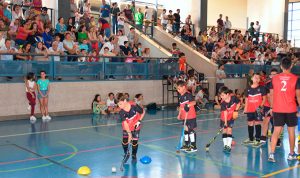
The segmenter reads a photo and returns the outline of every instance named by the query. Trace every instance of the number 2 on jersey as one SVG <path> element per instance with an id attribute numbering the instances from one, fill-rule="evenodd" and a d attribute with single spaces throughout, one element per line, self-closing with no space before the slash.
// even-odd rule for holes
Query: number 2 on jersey
<path id="1" fill-rule="evenodd" d="M 281 91 L 285 91 L 283 92 L 287 91 L 287 86 L 286 88 L 287 82 L 288 81 L 281 81 L 282 86 Z"/>

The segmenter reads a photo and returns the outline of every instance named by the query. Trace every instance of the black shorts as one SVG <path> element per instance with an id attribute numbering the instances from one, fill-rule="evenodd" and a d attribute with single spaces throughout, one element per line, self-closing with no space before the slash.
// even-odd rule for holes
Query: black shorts
<path id="1" fill-rule="evenodd" d="M 186 121 L 186 125 L 190 131 L 191 130 L 192 130 L 197 127 L 197 125 L 196 118 L 194 119 L 187 119 Z M 184 121 L 183 119 L 183 123 L 184 125 Z"/>
<path id="2" fill-rule="evenodd" d="M 259 117 L 257 113 L 255 112 L 250 112 L 252 113 L 247 113 L 247 120 L 248 122 L 255 121 L 262 121 L 262 117 Z"/>
<path id="3" fill-rule="evenodd" d="M 284 126 L 285 124 L 289 127 L 294 127 L 298 125 L 298 123 L 297 112 L 291 113 L 279 113 L 273 112 L 273 118 L 274 126 Z"/>
<path id="4" fill-rule="evenodd" d="M 264 106 L 263 111 L 263 116 L 266 117 L 271 117 L 271 115 L 269 111 L 270 111 L 270 107 Z"/>
<path id="5" fill-rule="evenodd" d="M 227 127 L 228 127 L 232 128 L 234 123 L 234 120 L 233 119 L 229 121 L 227 121 Z M 223 128 L 225 123 L 224 121 L 220 120 L 220 128 Z"/>

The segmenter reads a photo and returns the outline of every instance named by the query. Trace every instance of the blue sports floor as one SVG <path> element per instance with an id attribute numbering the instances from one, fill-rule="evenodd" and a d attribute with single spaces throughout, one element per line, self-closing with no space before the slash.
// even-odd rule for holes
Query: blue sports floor
<path id="1" fill-rule="evenodd" d="M 197 143 L 198 152 L 190 154 L 181 153 L 176 155 L 176 150 L 182 126 L 176 118 L 177 111 L 173 110 L 166 110 L 151 114 L 146 114 L 140 136 L 140 144 L 138 154 L 138 159 L 146 155 L 152 158 L 152 162 L 146 165 L 140 162 L 134 163 L 129 160 L 123 173 L 119 169 L 123 154 L 121 143 L 121 126 L 118 115 L 92 117 L 92 115 L 67 116 L 63 117 L 53 117 L 49 123 L 43 123 L 40 118 L 35 124 L 30 124 L 29 120 L 8 121 L 0 122 L 0 178 L 7 178 L 70 178 L 84 177 L 76 174 L 78 168 L 85 165 L 91 168 L 92 172 L 89 177 L 97 178 L 104 177 L 115 177 L 178 178 L 185 177 L 189 178 L 202 177 L 212 178 L 225 177 L 290 177 L 300 177 L 300 169 L 297 161 L 289 163 L 286 159 L 288 152 L 288 142 L 285 133 L 283 146 L 276 150 L 276 163 L 267 163 L 268 153 L 268 146 L 256 149 L 244 146 L 240 144 L 247 136 L 246 118 L 242 116 L 236 121 L 233 132 L 234 139 L 237 143 L 233 148 L 230 155 L 223 153 L 223 143 L 220 135 L 215 143 L 211 145 L 210 152 L 206 153 L 204 149 L 206 142 L 216 134 L 219 124 L 218 113 L 207 113 L 198 115 Z M 111 173 L 112 166 L 116 166 L 118 173 Z"/>

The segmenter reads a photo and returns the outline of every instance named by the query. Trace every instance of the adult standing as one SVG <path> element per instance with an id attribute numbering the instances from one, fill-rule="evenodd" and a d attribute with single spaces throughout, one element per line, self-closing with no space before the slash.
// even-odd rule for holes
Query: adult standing
<path id="1" fill-rule="evenodd" d="M 224 22 L 222 18 L 222 13 L 221 15 L 220 13 L 219 18 L 217 21 L 217 29 L 220 37 L 223 33 L 224 25 Z"/>
<path id="2" fill-rule="evenodd" d="M 106 0 L 102 0 L 102 7 L 101 5 L 100 10 L 101 18 L 104 18 L 108 23 L 110 20 L 110 9 L 111 11 L 110 5 L 109 5 L 104 1 Z"/>
<path id="3" fill-rule="evenodd" d="M 161 24 L 164 30 L 166 30 L 166 29 L 168 22 L 168 15 L 166 13 L 166 9 L 163 9 L 163 11 L 161 15 Z"/>
<path id="4" fill-rule="evenodd" d="M 230 31 L 232 27 L 231 20 L 230 22 L 228 16 L 226 16 L 225 19 L 226 19 L 224 23 L 225 29 L 226 34 L 228 34 Z"/>
<path id="5" fill-rule="evenodd" d="M 111 11 L 112 15 L 112 24 L 113 34 L 116 34 L 118 30 L 118 23 L 117 18 L 118 20 L 118 15 L 120 12 L 120 10 L 117 3 L 113 3 L 113 6 Z"/>
<path id="6" fill-rule="evenodd" d="M 72 20 L 73 24 L 72 25 L 76 24 L 75 23 L 75 13 L 78 12 L 78 8 L 74 1 L 75 0 L 70 0 L 70 17 L 71 17 L 73 21 Z"/>
<path id="7" fill-rule="evenodd" d="M 179 19 L 181 19 L 180 14 L 180 9 L 177 9 L 176 13 L 173 14 L 174 18 L 173 31 L 175 34 L 178 34 L 180 29 L 180 24 L 181 20 Z"/>
<path id="8" fill-rule="evenodd" d="M 220 64 L 222 65 L 219 65 L 218 70 L 216 72 L 217 81 L 216 82 L 216 94 L 218 93 L 220 88 L 223 86 L 224 86 L 224 80 L 226 77 L 226 75 L 224 69 L 224 64 Z"/>
<path id="9" fill-rule="evenodd" d="M 143 26 L 144 15 L 141 11 L 141 8 L 138 8 L 138 9 L 134 16 L 135 22 L 136 27 L 141 30 L 142 30 Z"/>

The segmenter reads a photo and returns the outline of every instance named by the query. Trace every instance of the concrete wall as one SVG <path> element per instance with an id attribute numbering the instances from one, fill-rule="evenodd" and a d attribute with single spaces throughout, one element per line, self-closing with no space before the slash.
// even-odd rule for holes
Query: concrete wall
<path id="1" fill-rule="evenodd" d="M 223 14 L 223 20 L 225 20 L 225 16 L 228 16 L 230 21 L 231 21 L 233 28 L 245 29 L 246 28 L 247 10 L 247 1 L 249 0 L 208 0 L 207 20 L 207 24 L 210 26 L 216 26 L 217 22 L 218 17 L 219 19 L 219 14 Z M 254 12 L 256 12 L 256 7 Z M 263 0 L 262 0 L 260 1 L 265 1 Z"/>
<path id="2" fill-rule="evenodd" d="M 285 0 L 248 0 L 247 5 L 247 16 L 249 19 L 249 25 L 251 21 L 252 22 L 259 21 L 261 25 L 261 32 L 268 32 L 275 33 L 279 34 L 282 39 L 284 28 L 284 18 Z"/>
<path id="3" fill-rule="evenodd" d="M 239 89 L 240 91 L 244 92 L 244 91 L 246 88 L 247 81 L 246 78 L 227 78 L 229 79 L 225 79 L 225 86 L 226 86 L 230 89 L 234 91 L 235 89 Z"/>
<path id="4" fill-rule="evenodd" d="M 192 49 L 192 48 L 181 41 L 177 39 L 176 39 L 171 35 L 164 31 L 159 27 L 155 27 L 154 34 L 154 38 L 158 41 L 164 46 L 171 49 L 172 43 L 177 43 L 178 48 L 183 52 L 184 52 L 187 58 L 187 63 L 191 66 L 197 71 L 205 74 L 205 77 L 207 77 L 210 84 L 210 89 L 209 94 L 210 92 L 210 98 L 214 98 L 215 89 L 215 85 L 216 81 L 215 74 L 217 67 L 217 65 L 210 61 L 208 58 Z"/>
<path id="5" fill-rule="evenodd" d="M 100 94 L 105 101 L 108 93 L 111 92 L 115 93 L 120 92 L 128 92 L 132 98 L 136 94 L 141 92 L 144 96 L 144 104 L 148 103 L 153 102 L 160 104 L 162 103 L 162 80 L 142 80 L 140 81 L 108 81 L 86 82 L 57 82 L 51 83 L 51 89 L 49 101 L 49 110 L 51 114 L 51 112 L 74 111 L 85 110 L 89 110 L 91 106 L 91 102 L 95 94 Z M 30 113 L 27 109 L 27 100 L 25 94 L 25 87 L 23 83 L 19 83 L 7 84 L 2 83 L 0 86 L 0 94 L 1 98 L 0 105 L 0 117 L 5 116 L 24 115 Z M 37 104 L 36 109 L 39 113 L 38 105 Z"/>

